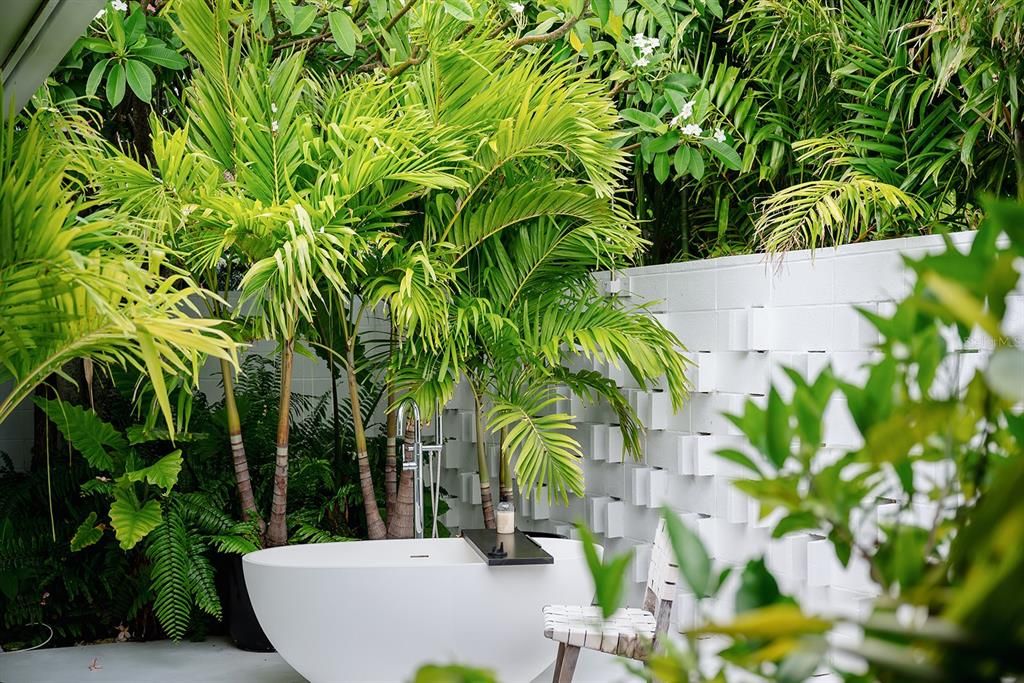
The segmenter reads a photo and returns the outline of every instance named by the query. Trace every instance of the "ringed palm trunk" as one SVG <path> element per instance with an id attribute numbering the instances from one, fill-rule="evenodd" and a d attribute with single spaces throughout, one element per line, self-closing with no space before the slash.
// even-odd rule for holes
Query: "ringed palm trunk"
<path id="1" fill-rule="evenodd" d="M 387 381 L 387 403 L 388 409 L 386 421 L 385 482 L 384 481 L 385 493 L 386 515 L 389 522 L 394 514 L 397 500 L 397 488 L 398 488 L 396 463 L 397 457 L 397 413 L 393 409 L 395 405 L 396 395 L 393 383 L 389 377 Z M 389 354 L 393 355 L 396 343 L 394 326 L 392 324 L 389 343 Z"/>
<path id="2" fill-rule="evenodd" d="M 256 521 L 261 535 L 265 530 L 265 524 L 259 512 L 255 502 L 245 448 L 241 431 L 240 416 L 238 411 L 234 389 L 232 370 L 227 360 L 221 359 L 220 363 L 222 373 L 225 396 L 225 408 L 237 491 L 243 519 L 247 521 Z"/>
<path id="3" fill-rule="evenodd" d="M 266 544 L 271 547 L 284 545 L 287 541 L 287 532 L 286 519 L 287 503 L 290 399 L 294 348 L 294 339 L 288 339 L 283 346 L 281 357 L 281 383 L 276 444 L 275 467 L 272 503 Z"/>
<path id="4" fill-rule="evenodd" d="M 388 538 L 412 538 L 414 534 L 414 503 L 415 471 L 403 468 L 399 476 L 394 509 L 388 518 Z M 403 463 L 415 461 L 414 443 L 415 433 L 415 426 L 412 419 L 407 419 L 404 426 Z"/>
<path id="5" fill-rule="evenodd" d="M 500 432 L 499 457 L 500 466 L 499 475 L 499 495 L 501 500 L 511 500 L 514 495 L 514 488 L 511 465 L 511 454 L 506 452 L 504 445 L 507 434 L 507 429 L 503 427 Z"/>
<path id="6" fill-rule="evenodd" d="M 365 429 L 362 418 L 358 390 L 354 349 L 354 340 L 349 339 L 346 343 L 347 380 L 351 405 L 356 455 L 367 523 L 368 536 L 370 540 L 379 540 L 387 537 L 387 528 L 381 516 L 376 497 L 368 457 Z"/>
<path id="7" fill-rule="evenodd" d="M 476 445 L 480 485 L 482 511 L 485 529 L 496 529 L 496 524 L 492 497 L 491 486 L 486 450 L 485 435 L 483 426 L 482 403 L 479 393 L 474 389 L 474 406 L 476 437 Z"/>

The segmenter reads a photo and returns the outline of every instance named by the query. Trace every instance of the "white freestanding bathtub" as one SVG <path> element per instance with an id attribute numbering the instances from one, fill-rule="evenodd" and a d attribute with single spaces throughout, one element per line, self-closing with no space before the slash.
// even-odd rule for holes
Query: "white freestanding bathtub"
<path id="1" fill-rule="evenodd" d="M 503 683 L 529 683 L 553 661 L 558 646 L 543 636 L 542 606 L 552 603 L 589 605 L 594 591 L 580 541 L 559 539 L 535 539 L 556 561 L 551 565 L 489 567 L 463 538 L 350 542 L 288 546 L 257 551 L 243 557 L 245 579 L 255 612 L 266 634 L 281 656 L 311 683 L 350 683 L 411 681 L 416 670 L 426 663 L 454 663 L 491 668 Z"/>

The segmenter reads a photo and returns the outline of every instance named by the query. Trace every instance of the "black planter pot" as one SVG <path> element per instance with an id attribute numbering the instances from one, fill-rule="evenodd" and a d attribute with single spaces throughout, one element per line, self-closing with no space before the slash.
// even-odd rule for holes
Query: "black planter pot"
<path id="1" fill-rule="evenodd" d="M 225 565 L 226 582 L 225 589 L 226 593 L 225 618 L 230 638 L 239 649 L 257 652 L 274 652 L 274 648 L 263 631 L 254 612 L 245 583 L 241 555 L 233 555 L 226 558 Z"/>

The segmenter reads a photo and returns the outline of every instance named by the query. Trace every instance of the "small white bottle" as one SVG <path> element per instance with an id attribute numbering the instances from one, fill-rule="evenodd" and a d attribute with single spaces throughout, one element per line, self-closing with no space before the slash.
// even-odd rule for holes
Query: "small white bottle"
<path id="1" fill-rule="evenodd" d="M 500 501 L 496 508 L 496 525 L 498 534 L 513 534 L 515 530 L 515 511 L 513 503 L 506 498 Z"/>

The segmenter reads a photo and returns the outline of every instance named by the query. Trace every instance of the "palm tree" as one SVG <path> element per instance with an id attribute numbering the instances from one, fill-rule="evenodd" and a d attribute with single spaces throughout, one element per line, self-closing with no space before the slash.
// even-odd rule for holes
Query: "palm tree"
<path id="1" fill-rule="evenodd" d="M 0 383 L 11 382 L 12 388 L 0 401 L 1 422 L 47 378 L 73 359 L 132 365 L 149 376 L 158 408 L 173 435 L 175 426 L 168 393 L 168 376 L 189 378 L 195 383 L 204 357 L 208 355 L 236 365 L 236 344 L 218 327 L 219 321 L 190 315 L 196 312 L 192 299 L 210 295 L 185 274 L 167 263 L 165 249 L 147 237 L 146 226 L 129 214 L 97 209 L 94 204 L 81 201 L 81 178 L 91 170 L 80 161 L 96 150 L 97 137 L 81 119 L 40 112 L 27 121 L 9 115 L 0 126 L 0 325 Z"/>
<path id="2" fill-rule="evenodd" d="M 547 488 L 551 496 L 582 492 L 579 444 L 567 434 L 573 427 L 567 414 L 549 414 L 563 384 L 590 399 L 606 399 L 620 416 L 631 452 L 639 453 L 638 421 L 614 384 L 596 373 L 570 370 L 565 366 L 576 352 L 593 359 L 625 362 L 641 384 L 663 376 L 677 406 L 686 392 L 679 342 L 644 311 L 631 310 L 597 293 L 591 269 L 619 267 L 637 255 L 643 244 L 633 219 L 618 197 L 628 162 L 616 144 L 616 113 L 600 84 L 550 62 L 544 54 L 524 54 L 508 43 L 487 38 L 494 28 L 486 24 L 470 33 L 428 3 L 414 9 L 425 33 L 427 59 L 406 71 L 424 101 L 431 103 L 437 119 L 463 130 L 474 159 L 458 171 L 464 186 L 442 196 L 426 196 L 422 229 L 428 243 L 448 247 L 437 255 L 456 273 L 441 356 L 408 340 L 396 358 L 396 377 L 402 391 L 429 407 L 450 397 L 458 380 L 465 379 L 472 390 L 477 428 L 477 455 L 485 526 L 493 527 L 492 492 L 484 442 L 488 431 L 502 433 L 501 488 L 506 496 L 511 489 L 512 454 L 518 454 L 515 470 L 525 491 Z"/>

